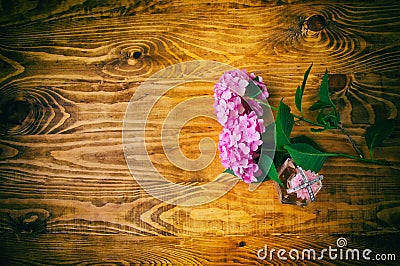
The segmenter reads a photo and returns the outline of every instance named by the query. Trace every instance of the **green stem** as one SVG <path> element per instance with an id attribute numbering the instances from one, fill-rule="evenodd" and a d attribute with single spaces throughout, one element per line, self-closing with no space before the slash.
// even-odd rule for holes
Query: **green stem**
<path id="1" fill-rule="evenodd" d="M 353 148 L 359 156 L 360 158 L 364 158 L 364 156 L 361 150 L 360 150 L 355 142 L 348 132 L 344 129 L 340 121 L 339 123 L 339 128 L 346 137 L 351 144 Z M 372 156 L 371 159 L 373 159 Z"/>
<path id="2" fill-rule="evenodd" d="M 327 156 L 332 157 L 344 157 L 360 161 L 365 162 L 372 163 L 380 165 L 384 165 L 388 166 L 392 165 L 392 163 L 385 161 L 376 160 L 363 158 L 360 157 L 347 154 L 344 154 L 328 153 Z"/>
<path id="3" fill-rule="evenodd" d="M 305 118 L 303 117 L 305 116 L 301 116 L 291 113 L 292 115 L 301 121 L 303 121 L 315 126 L 323 127 L 325 126 L 318 123 Z M 263 101 L 256 99 L 252 98 L 252 100 L 253 100 L 272 109 L 273 110 L 278 111 L 278 108 L 271 105 Z"/>
<path id="4" fill-rule="evenodd" d="M 297 114 L 292 114 L 293 116 L 297 118 L 301 121 L 303 121 L 315 126 L 323 127 L 325 126 L 318 123 L 305 118 L 303 116 L 295 115 Z"/>
<path id="5" fill-rule="evenodd" d="M 278 111 L 278 108 L 268 104 L 265 102 L 264 101 L 253 98 L 250 98 L 253 100 L 261 104 L 270 108 L 275 111 Z"/>

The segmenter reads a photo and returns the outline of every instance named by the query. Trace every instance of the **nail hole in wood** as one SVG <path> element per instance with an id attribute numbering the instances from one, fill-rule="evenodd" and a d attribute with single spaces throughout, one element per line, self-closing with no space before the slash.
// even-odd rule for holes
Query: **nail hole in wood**
<path id="1" fill-rule="evenodd" d="M 323 30 L 326 26 L 326 22 L 325 18 L 321 15 L 312 15 L 307 21 L 307 26 L 309 30 L 315 31 L 319 31 Z"/>

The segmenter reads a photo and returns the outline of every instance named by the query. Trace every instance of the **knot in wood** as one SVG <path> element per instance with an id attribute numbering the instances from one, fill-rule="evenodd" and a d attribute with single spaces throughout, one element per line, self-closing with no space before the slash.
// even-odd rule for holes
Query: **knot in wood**
<path id="1" fill-rule="evenodd" d="M 306 22 L 307 28 L 312 31 L 319 31 L 323 30 L 326 26 L 327 24 L 325 18 L 321 15 L 312 15 Z"/>
<path id="2" fill-rule="evenodd" d="M 37 221 L 39 219 L 38 215 L 33 215 L 29 217 L 24 219 L 23 222 L 25 224 L 29 223 L 33 223 Z"/>
<path id="3" fill-rule="evenodd" d="M 142 58 L 142 52 L 138 51 L 132 53 L 130 53 L 129 58 L 127 61 L 128 64 L 130 65 L 134 65 L 139 62 L 137 61 Z"/>
<path id="4" fill-rule="evenodd" d="M 139 59 L 142 55 L 143 54 L 139 51 L 137 51 L 133 53 L 132 57 L 135 59 Z"/>
<path id="5" fill-rule="evenodd" d="M 20 210 L 10 211 L 9 215 L 11 228 L 12 227 L 16 232 L 37 233 L 45 232 L 46 230 L 48 218 L 50 217 L 50 213 L 45 210 L 39 209 L 29 209 L 25 210 Z"/>
<path id="6" fill-rule="evenodd" d="M 348 80 L 347 75 L 343 74 L 333 74 L 329 75 L 329 88 L 330 92 L 336 92 L 344 90 L 347 86 Z"/>
<path id="7" fill-rule="evenodd" d="M 243 247 L 246 246 L 246 242 L 244 241 L 240 241 L 238 245 L 239 247 Z"/>
<path id="8" fill-rule="evenodd" d="M 10 101 L 3 104 L 0 108 L 0 120 L 12 126 L 21 125 L 22 125 L 29 113 L 31 108 L 30 104 L 28 102 L 24 101 L 16 100 L 18 101 Z"/>

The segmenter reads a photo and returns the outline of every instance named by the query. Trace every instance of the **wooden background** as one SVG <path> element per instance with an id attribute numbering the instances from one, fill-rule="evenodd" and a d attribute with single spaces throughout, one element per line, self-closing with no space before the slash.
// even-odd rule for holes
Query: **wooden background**
<path id="1" fill-rule="evenodd" d="M 399 235 L 400 225 L 400 130 L 399 126 L 400 8 L 398 1 L 334 1 L 283 1 L 205 0 L 158 1 L 26 0 L 11 1 L 2 0 L 0 7 L 0 229 L 0 265 L 78 264 L 125 265 L 133 264 L 184 265 L 257 265 L 272 262 L 257 259 L 257 251 L 266 244 L 271 248 L 313 248 L 317 250 L 336 246 L 337 237 L 346 237 L 349 248 L 369 248 L 376 253 L 394 253 L 400 261 Z M 200 59 L 213 60 L 246 69 L 264 77 L 271 95 L 270 102 L 276 106 L 282 96 L 287 104 L 294 107 L 294 92 L 310 62 L 314 62 L 305 96 L 305 106 L 316 100 L 318 85 L 326 67 L 333 74 L 338 74 L 332 84 L 333 97 L 338 105 L 344 125 L 366 154 L 363 136 L 368 125 L 383 118 L 396 118 L 395 132 L 376 152 L 375 157 L 393 162 L 393 166 L 384 167 L 338 158 L 328 160 L 321 172 L 327 177 L 316 202 L 305 208 L 280 204 L 272 183 L 266 183 L 251 193 L 244 183 L 240 183 L 218 200 L 196 207 L 182 207 L 163 203 L 145 192 L 135 181 L 126 165 L 122 145 L 122 125 L 128 103 L 140 84 L 157 71 L 176 63 Z M 165 177 L 176 182 L 206 183 L 223 169 L 217 158 L 204 170 L 192 173 L 181 170 L 169 162 L 163 153 L 160 133 L 163 120 L 171 108 L 182 101 L 198 95 L 212 95 L 213 84 L 188 84 L 189 94 L 182 94 L 179 87 L 166 95 L 155 106 L 147 122 L 154 134 L 146 135 L 152 162 Z M 217 141 L 220 128 L 215 120 L 203 117 L 192 120 L 181 129 L 181 148 L 188 157 L 196 158 L 199 154 L 198 142 L 207 135 Z M 312 135 L 326 151 L 355 153 L 341 132 L 331 131 Z M 323 15 L 328 25 L 321 31 L 306 30 L 307 22 L 312 15 Z M 294 135 L 311 134 L 308 126 L 295 126 Z M 332 261 L 327 259 L 326 264 L 367 263 L 352 261 Z M 299 262 L 275 260 L 278 265 Z M 305 261 L 309 265 L 317 265 L 323 262 Z M 212 108 L 212 106 L 193 106 L 193 108 Z"/>

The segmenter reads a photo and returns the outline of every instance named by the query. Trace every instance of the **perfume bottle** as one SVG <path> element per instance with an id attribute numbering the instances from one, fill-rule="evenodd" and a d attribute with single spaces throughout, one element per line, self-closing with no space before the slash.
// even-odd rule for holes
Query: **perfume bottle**
<path id="1" fill-rule="evenodd" d="M 294 162 L 291 158 L 287 158 L 281 167 L 278 173 L 280 179 L 283 185 L 283 186 L 274 181 L 280 201 L 284 204 L 290 204 L 302 206 L 306 206 L 315 200 L 315 197 L 322 187 L 322 182 L 323 176 L 314 173 L 310 171 L 304 171 L 300 166 L 296 166 Z"/>

